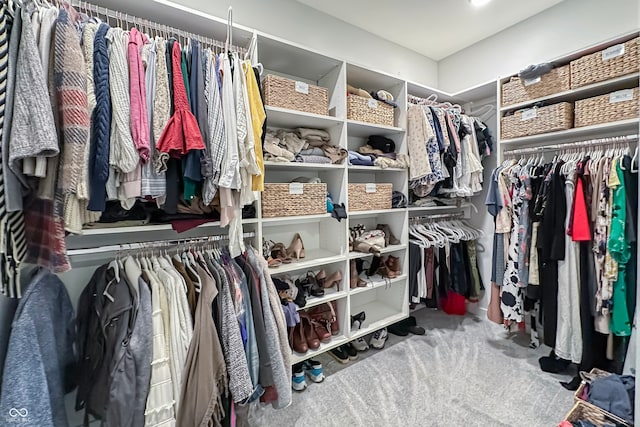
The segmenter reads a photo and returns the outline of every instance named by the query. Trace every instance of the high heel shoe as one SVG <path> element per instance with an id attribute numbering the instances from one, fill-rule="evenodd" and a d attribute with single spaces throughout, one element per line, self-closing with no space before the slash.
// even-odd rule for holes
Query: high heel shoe
<path id="1" fill-rule="evenodd" d="M 366 313 L 363 311 L 359 313 L 351 316 L 351 325 L 352 329 L 355 328 L 356 330 L 361 329 L 364 322 L 366 318 Z"/>
<path id="2" fill-rule="evenodd" d="M 327 278 L 325 280 L 323 283 L 324 288 L 331 288 L 335 286 L 339 287 L 339 285 L 342 281 L 343 277 L 342 272 L 338 270 L 332 274 Z"/>
<path id="3" fill-rule="evenodd" d="M 355 260 L 351 260 L 350 263 L 350 288 L 362 287 L 366 286 L 366 282 L 360 278 L 360 277 L 357 270 Z"/>
<path id="4" fill-rule="evenodd" d="M 315 278 L 319 286 L 324 287 L 322 288 L 326 287 L 325 285 L 327 277 L 326 273 L 324 269 L 321 269 L 315 276 Z"/>
<path id="5" fill-rule="evenodd" d="M 303 242 L 299 233 L 296 233 L 292 241 L 290 246 L 286 250 L 287 256 L 292 258 L 295 255 L 296 260 L 299 260 L 301 258 L 305 258 L 305 251 Z"/>
<path id="6" fill-rule="evenodd" d="M 271 249 L 271 257 L 272 259 L 281 261 L 283 263 L 288 264 L 292 262 L 291 256 L 290 258 L 287 253 L 287 249 L 283 243 L 275 243 Z"/>

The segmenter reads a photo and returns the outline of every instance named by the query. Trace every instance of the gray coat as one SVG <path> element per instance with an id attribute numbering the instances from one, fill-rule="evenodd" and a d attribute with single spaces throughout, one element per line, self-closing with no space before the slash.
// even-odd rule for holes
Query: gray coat
<path id="1" fill-rule="evenodd" d="M 73 348 L 75 333 L 73 308 L 65 286 L 58 277 L 45 270 L 40 270 L 33 278 L 19 304 L 13 320 L 0 396 L 0 425 L 29 425 L 43 427 L 66 427 L 68 423 L 64 400 L 64 395 L 72 390 L 75 385 L 72 376 L 76 359 Z"/>

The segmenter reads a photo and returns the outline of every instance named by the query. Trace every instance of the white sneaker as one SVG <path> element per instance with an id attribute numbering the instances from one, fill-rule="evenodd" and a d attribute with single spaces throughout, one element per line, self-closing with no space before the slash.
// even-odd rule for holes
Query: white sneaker
<path id="1" fill-rule="evenodd" d="M 372 347 L 376 349 L 383 349 L 385 345 L 388 335 L 387 330 L 388 329 L 384 328 L 375 332 L 370 341 L 371 348 Z"/>
<path id="2" fill-rule="evenodd" d="M 362 336 L 359 338 L 351 342 L 352 345 L 357 351 L 362 352 L 369 350 L 369 346 Z"/>
<path id="3" fill-rule="evenodd" d="M 302 366 L 304 371 L 311 381 L 315 383 L 323 382 L 325 378 L 322 365 L 320 362 L 309 359 L 304 361 Z"/>
<path id="4" fill-rule="evenodd" d="M 307 388 L 307 384 L 305 380 L 305 375 L 303 370 L 301 366 L 297 368 L 298 370 L 293 372 L 292 378 L 292 382 L 291 382 L 293 390 L 298 391 L 303 391 Z"/>

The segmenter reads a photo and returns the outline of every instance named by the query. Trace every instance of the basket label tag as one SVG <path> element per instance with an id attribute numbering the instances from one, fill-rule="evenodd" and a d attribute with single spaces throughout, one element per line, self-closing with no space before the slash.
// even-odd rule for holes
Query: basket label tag
<path id="1" fill-rule="evenodd" d="M 372 109 L 376 109 L 378 105 L 377 101 L 375 99 L 371 98 L 369 99 L 368 100 L 368 107 Z"/>
<path id="2" fill-rule="evenodd" d="M 634 89 L 625 89 L 627 90 L 622 90 L 614 92 L 609 95 L 609 102 L 612 103 L 617 103 L 632 100 L 634 95 Z"/>
<path id="3" fill-rule="evenodd" d="M 365 186 L 365 192 L 368 193 L 374 193 L 377 191 L 376 184 L 374 183 L 367 183 Z"/>
<path id="4" fill-rule="evenodd" d="M 295 84 L 295 91 L 299 93 L 305 94 L 305 95 L 309 94 L 309 86 L 307 83 L 299 81 L 296 81 Z"/>
<path id="5" fill-rule="evenodd" d="M 612 46 L 602 51 L 602 60 L 605 61 L 621 56 L 625 53 L 625 47 L 624 43 L 623 43 L 613 46 Z"/>
<path id="6" fill-rule="evenodd" d="M 535 108 L 531 108 L 522 112 L 521 119 L 523 121 L 535 118 L 537 117 L 537 111 Z"/>
<path id="7" fill-rule="evenodd" d="M 524 80 L 524 84 L 525 86 L 529 86 L 540 82 L 541 81 L 541 77 L 539 75 L 538 77 L 530 79 L 526 79 Z"/>
<path id="8" fill-rule="evenodd" d="M 304 188 L 303 183 L 290 183 L 289 186 L 289 193 L 293 195 L 300 195 L 304 194 Z"/>

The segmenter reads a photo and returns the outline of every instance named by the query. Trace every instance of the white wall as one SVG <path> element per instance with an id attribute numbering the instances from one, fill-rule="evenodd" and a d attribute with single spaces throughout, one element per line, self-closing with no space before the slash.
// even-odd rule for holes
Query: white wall
<path id="1" fill-rule="evenodd" d="M 348 60 L 352 63 L 388 73 L 402 78 L 433 86 L 437 83 L 437 62 L 406 48 L 386 40 L 307 6 L 294 0 L 221 0 L 212 1 L 194 0 L 173 0 L 173 2 L 218 17 L 226 19 L 228 6 L 233 6 L 233 19 L 235 23 L 270 34 L 312 49 L 331 57 Z M 161 6 L 151 0 L 93 0 L 96 4 L 117 10 L 144 16 L 150 20 L 157 19 L 157 11 Z M 179 21 L 173 18 L 171 21 L 177 26 Z M 185 14 L 176 10 L 176 16 Z"/>
<path id="2" fill-rule="evenodd" d="M 542 62 L 566 55 L 597 43 L 638 29 L 640 20 L 638 0 L 566 0 L 538 14 L 491 37 L 481 41 L 438 62 L 438 89 L 454 92 L 503 76 L 514 73 L 530 64 Z"/>

